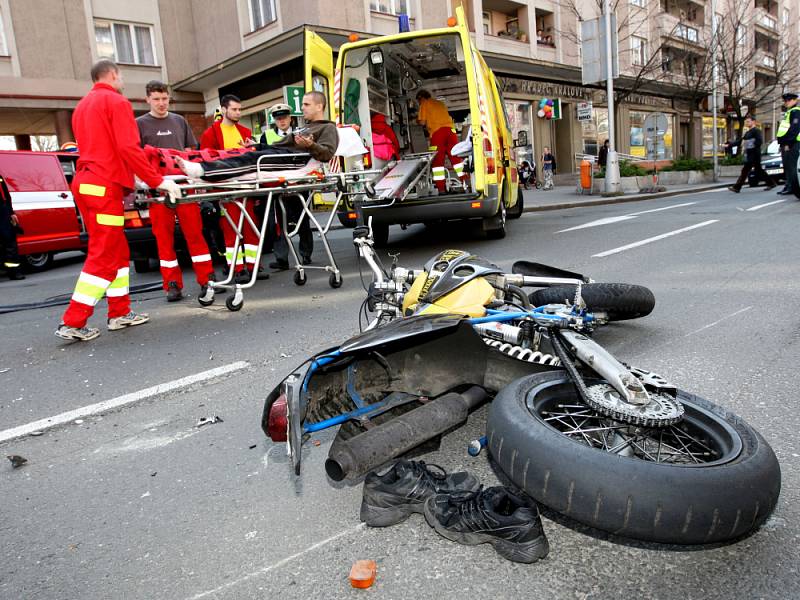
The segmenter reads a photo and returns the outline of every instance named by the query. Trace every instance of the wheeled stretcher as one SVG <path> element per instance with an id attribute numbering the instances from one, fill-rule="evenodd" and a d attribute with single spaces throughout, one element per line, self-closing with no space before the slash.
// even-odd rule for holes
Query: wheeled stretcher
<path id="1" fill-rule="evenodd" d="M 329 284 L 335 289 L 342 285 L 342 276 L 327 240 L 327 236 L 339 205 L 347 195 L 363 194 L 363 185 L 381 172 L 377 171 L 354 170 L 349 172 L 326 173 L 322 164 L 311 158 L 303 168 L 285 169 L 286 165 L 265 165 L 260 158 L 255 172 L 230 180 L 214 182 L 191 181 L 184 175 L 166 175 L 177 182 L 181 191 L 180 197 L 151 197 L 147 200 L 173 205 L 192 202 L 218 201 L 223 205 L 232 204 L 240 208 L 238 219 L 234 220 L 226 210 L 223 215 L 237 236 L 226 277 L 222 281 L 208 283 L 216 290 L 231 290 L 226 300 L 226 307 L 232 311 L 239 311 L 244 303 L 244 290 L 254 286 L 258 270 L 253 269 L 250 280 L 244 283 L 235 283 L 235 266 L 240 256 L 245 231 L 248 227 L 258 239 L 255 264 L 260 264 L 269 219 L 265 218 L 260 226 L 250 216 L 247 205 L 261 198 L 266 200 L 265 215 L 269 215 L 275 202 L 282 216 L 282 227 L 289 246 L 290 260 L 295 271 L 294 282 L 299 286 L 307 282 L 306 269 L 320 269 L 329 273 Z M 302 265 L 292 238 L 296 237 L 304 218 L 309 219 L 322 242 L 328 263 L 321 266 Z M 314 193 L 335 193 L 335 200 L 323 225 L 311 209 Z M 284 203 L 289 196 L 300 199 L 302 211 L 293 228 L 289 231 Z M 292 153 L 291 158 L 295 159 L 299 156 Z M 274 159 L 277 155 L 262 158 Z M 200 303 L 210 305 L 213 301 Z M 172 169 L 161 167 L 168 172 Z"/>

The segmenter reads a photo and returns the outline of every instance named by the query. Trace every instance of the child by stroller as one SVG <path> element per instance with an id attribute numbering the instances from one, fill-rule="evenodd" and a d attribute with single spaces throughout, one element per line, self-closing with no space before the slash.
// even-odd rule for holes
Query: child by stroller
<path id="1" fill-rule="evenodd" d="M 527 190 L 534 186 L 537 190 L 541 186 L 537 180 L 535 162 L 533 165 L 525 159 L 518 168 L 519 178 L 525 189 Z"/>

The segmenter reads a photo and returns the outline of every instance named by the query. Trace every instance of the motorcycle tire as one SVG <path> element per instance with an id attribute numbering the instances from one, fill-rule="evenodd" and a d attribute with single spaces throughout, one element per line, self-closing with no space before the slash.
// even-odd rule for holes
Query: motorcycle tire
<path id="1" fill-rule="evenodd" d="M 646 316 L 651 313 L 655 305 L 655 298 L 651 290 L 643 286 L 621 283 L 590 283 L 582 286 L 582 297 L 589 311 L 603 311 L 607 313 L 610 321 L 618 321 L 638 318 Z M 574 300 L 576 286 L 566 285 L 539 289 L 529 295 L 530 302 L 535 306 L 542 306 L 548 304 L 560 304 Z"/>
<path id="2" fill-rule="evenodd" d="M 608 451 L 598 440 L 605 435 L 597 432 L 604 427 L 615 436 L 637 431 L 592 411 L 578 399 L 574 386 L 564 371 L 551 371 L 521 378 L 504 388 L 491 403 L 487 426 L 488 450 L 507 477 L 537 501 L 585 525 L 624 537 L 653 542 L 685 545 L 719 543 L 735 540 L 756 530 L 771 515 L 780 494 L 781 475 L 777 457 L 761 435 L 736 415 L 704 399 L 682 391 L 678 395 L 686 410 L 684 420 L 672 427 L 650 430 L 638 429 L 642 451 L 629 457 Z M 695 463 L 689 454 L 705 447 L 714 455 L 709 462 Z M 571 422 L 558 421 L 558 415 L 573 408 L 582 415 L 573 414 Z M 686 451 L 669 447 L 669 441 L 684 440 Z M 586 423 L 586 431 L 577 431 Z"/>

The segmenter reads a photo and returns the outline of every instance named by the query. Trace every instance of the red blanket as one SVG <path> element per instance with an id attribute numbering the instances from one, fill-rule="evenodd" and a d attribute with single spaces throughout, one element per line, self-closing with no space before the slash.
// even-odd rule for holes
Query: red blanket
<path id="1" fill-rule="evenodd" d="M 186 151 L 171 149 L 156 148 L 146 144 L 144 151 L 150 163 L 163 175 L 182 175 L 183 173 L 178 167 L 174 157 L 180 157 L 191 162 L 207 162 L 219 160 L 251 151 L 253 149 L 241 149 L 221 150 L 209 149 Z"/>

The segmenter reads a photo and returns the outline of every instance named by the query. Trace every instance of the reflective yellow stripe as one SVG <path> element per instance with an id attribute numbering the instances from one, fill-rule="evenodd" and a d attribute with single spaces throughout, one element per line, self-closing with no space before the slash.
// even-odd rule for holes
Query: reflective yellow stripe
<path id="1" fill-rule="evenodd" d="M 118 277 L 110 284 L 109 288 L 127 288 L 129 284 L 129 275 L 127 275 Z"/>
<path id="2" fill-rule="evenodd" d="M 75 292 L 84 296 L 98 300 L 102 298 L 105 293 L 105 288 L 101 287 L 79 280 L 76 285 Z"/>
<path id="3" fill-rule="evenodd" d="M 79 194 L 85 195 L 101 197 L 105 196 L 106 188 L 105 186 L 96 185 L 94 184 L 82 183 L 79 187 Z"/>
<path id="4" fill-rule="evenodd" d="M 96 217 L 98 223 L 102 225 L 117 226 L 124 226 L 124 216 L 120 215 L 114 215 L 104 214 L 98 213 Z"/>
<path id="5" fill-rule="evenodd" d="M 429 146 L 429 151 L 434 152 L 432 151 L 437 151 L 438 147 L 436 146 Z"/>

